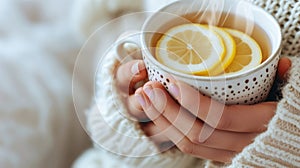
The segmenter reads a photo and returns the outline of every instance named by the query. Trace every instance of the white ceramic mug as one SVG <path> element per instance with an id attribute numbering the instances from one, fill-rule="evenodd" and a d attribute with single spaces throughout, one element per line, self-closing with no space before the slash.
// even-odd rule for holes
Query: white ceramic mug
<path id="1" fill-rule="evenodd" d="M 118 46 L 118 53 L 122 54 L 120 45 L 129 42 L 137 43 L 141 49 L 144 61 L 146 65 L 148 74 L 149 80 L 161 82 L 166 88 L 170 80 L 168 76 L 172 76 L 178 80 L 184 81 L 197 89 L 202 93 L 214 99 L 227 104 L 254 104 L 262 101 L 266 99 L 273 84 L 276 73 L 281 47 L 282 36 L 280 27 L 276 20 L 269 13 L 249 2 L 241 0 L 185 0 L 175 2 L 168 5 L 151 15 L 145 22 L 139 35 L 139 39 L 133 38 L 129 38 L 121 40 Z M 246 33 L 255 32 L 258 27 L 263 30 L 263 35 L 268 38 L 264 40 L 269 43 L 269 52 L 266 59 L 258 66 L 252 69 L 239 74 L 216 76 L 198 76 L 186 74 L 175 71 L 160 63 L 155 58 L 155 43 L 160 33 L 163 34 L 169 29 L 180 24 L 190 23 L 190 20 L 181 16 L 188 14 L 196 14 L 193 19 L 210 24 L 215 25 L 222 21 L 221 13 L 229 14 L 237 18 L 230 26 Z M 210 15 L 204 15 L 207 11 Z"/>

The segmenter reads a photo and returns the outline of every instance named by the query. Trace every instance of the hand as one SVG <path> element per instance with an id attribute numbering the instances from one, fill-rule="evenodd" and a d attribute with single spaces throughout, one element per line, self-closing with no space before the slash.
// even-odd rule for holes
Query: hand
<path id="1" fill-rule="evenodd" d="M 266 130 L 266 126 L 274 114 L 277 102 L 265 102 L 253 105 L 224 105 L 204 96 L 187 84 L 178 81 L 174 81 L 169 86 L 169 91 L 172 95 L 171 97 L 161 84 L 156 82 L 148 82 L 144 87 L 137 90 L 135 94 L 138 101 L 146 114 L 153 122 L 144 125 L 144 129 L 147 134 L 154 139 L 155 143 L 160 143 L 172 141 L 181 151 L 198 157 L 223 162 L 230 162 L 232 158 L 246 146 L 249 145 L 258 134 Z M 289 60 L 285 58 L 280 60 L 278 70 L 278 74 L 281 80 L 291 64 Z"/>

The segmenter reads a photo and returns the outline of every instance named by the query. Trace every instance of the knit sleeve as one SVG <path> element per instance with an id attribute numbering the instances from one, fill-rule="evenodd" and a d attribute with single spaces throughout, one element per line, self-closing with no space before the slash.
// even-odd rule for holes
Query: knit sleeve
<path id="1" fill-rule="evenodd" d="M 300 2 L 297 0 L 248 0 L 255 4 L 255 5 L 259 6 L 275 17 L 276 19 L 280 25 L 282 32 L 283 37 L 282 42 L 282 55 L 285 56 L 300 56 L 300 16 Z"/>
<path id="2" fill-rule="evenodd" d="M 107 155 L 114 158 L 118 162 L 122 162 L 122 164 L 131 167 L 138 167 L 149 168 L 155 165 L 159 167 L 187 167 L 195 161 L 195 158 L 183 154 L 176 149 L 173 149 L 162 153 L 157 149 L 155 145 L 144 133 L 141 129 L 138 122 L 129 116 L 123 95 L 120 93 L 115 80 L 115 72 L 122 59 L 117 56 L 114 52 L 109 52 L 102 61 L 101 69 L 99 69 L 95 90 L 97 91 L 95 104 L 87 113 L 87 125 L 91 137 L 96 147 L 105 151 Z"/>
<path id="3" fill-rule="evenodd" d="M 228 167 L 298 167 L 300 164 L 300 96 L 300 58 L 291 58 L 293 63 L 287 85 L 283 89 L 283 99 L 279 102 L 276 113 L 274 117 L 270 122 L 268 126 L 268 130 L 262 134 L 257 137 L 254 142 L 243 150 L 244 151 L 234 158 L 232 164 Z"/>

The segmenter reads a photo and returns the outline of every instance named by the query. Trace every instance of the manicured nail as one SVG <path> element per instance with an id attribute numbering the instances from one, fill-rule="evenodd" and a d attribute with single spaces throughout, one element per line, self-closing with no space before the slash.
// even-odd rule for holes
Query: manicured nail
<path id="1" fill-rule="evenodd" d="M 154 99 L 154 95 L 153 88 L 149 85 L 144 87 L 144 91 L 148 97 L 152 100 Z"/>
<path id="2" fill-rule="evenodd" d="M 133 65 L 131 68 L 131 73 L 135 75 L 139 73 L 139 62 L 137 62 L 134 64 Z"/>
<path id="3" fill-rule="evenodd" d="M 199 143 L 203 143 L 211 136 L 214 131 L 214 128 L 213 128 L 206 124 L 204 124 L 201 130 L 199 137 Z"/>
<path id="4" fill-rule="evenodd" d="M 177 99 L 179 98 L 180 93 L 179 89 L 177 85 L 173 83 L 171 83 L 168 85 L 168 89 L 172 96 Z"/>
<path id="5" fill-rule="evenodd" d="M 139 103 L 142 107 L 146 107 L 146 103 L 144 98 L 141 94 L 137 93 L 136 95 L 135 93 L 135 96 Z"/>
<path id="6" fill-rule="evenodd" d="M 208 138 L 205 136 L 203 135 L 199 137 L 199 143 L 204 143 Z"/>

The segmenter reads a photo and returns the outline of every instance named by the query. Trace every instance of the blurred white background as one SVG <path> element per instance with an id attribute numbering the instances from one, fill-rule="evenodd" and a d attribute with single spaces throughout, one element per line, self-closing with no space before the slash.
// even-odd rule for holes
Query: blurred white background
<path id="1" fill-rule="evenodd" d="M 85 149 L 91 146 L 89 138 L 80 123 L 74 108 L 72 90 L 72 76 L 77 55 L 90 34 L 97 28 L 114 18 L 130 12 L 149 10 L 154 10 L 171 1 L 148 0 L 34 0 L 0 0 L 0 7 L 0 167 L 7 168 L 61 168 L 70 167 L 72 163 L 80 154 Z M 75 105 L 82 109 L 88 108 L 91 102 L 93 91 L 92 85 L 93 79 L 93 74 L 89 74 L 90 68 L 94 67 L 92 54 L 81 65 L 82 71 L 78 72 L 76 84 L 76 94 L 80 99 L 80 103 Z M 118 34 L 108 34 L 104 38 L 115 38 Z"/>

